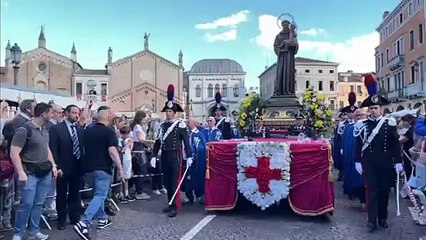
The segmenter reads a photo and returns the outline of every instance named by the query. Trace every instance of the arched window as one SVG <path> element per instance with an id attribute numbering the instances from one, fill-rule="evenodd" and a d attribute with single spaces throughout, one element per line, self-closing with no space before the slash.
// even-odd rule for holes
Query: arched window
<path id="1" fill-rule="evenodd" d="M 233 88 L 233 97 L 239 97 L 239 89 L 238 84 L 235 84 Z"/>
<path id="2" fill-rule="evenodd" d="M 45 82 L 40 80 L 36 82 L 36 88 L 40 89 L 41 90 L 47 90 L 47 86 Z"/>
<path id="3" fill-rule="evenodd" d="M 339 110 L 343 108 L 344 103 L 345 102 L 341 101 L 339 103 Z"/>
<path id="4" fill-rule="evenodd" d="M 197 85 L 195 89 L 195 93 L 197 98 L 201 97 L 201 89 L 200 85 Z"/>
<path id="5" fill-rule="evenodd" d="M 227 97 L 227 85 L 226 84 L 222 84 L 222 92 L 221 93 L 222 97 Z"/>
<path id="6" fill-rule="evenodd" d="M 210 84 L 208 86 L 207 92 L 208 90 L 208 97 L 213 97 L 213 86 L 214 85 Z"/>
<path id="7" fill-rule="evenodd" d="M 220 92 L 220 85 L 219 84 L 215 84 L 215 94 L 218 92 Z"/>

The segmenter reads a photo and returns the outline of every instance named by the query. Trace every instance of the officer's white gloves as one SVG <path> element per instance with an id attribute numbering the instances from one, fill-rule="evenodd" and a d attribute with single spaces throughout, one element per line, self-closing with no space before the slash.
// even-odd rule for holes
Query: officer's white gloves
<path id="1" fill-rule="evenodd" d="M 150 164 L 154 169 L 156 166 L 156 159 L 157 161 L 156 157 L 152 157 L 150 163 Z"/>
<path id="2" fill-rule="evenodd" d="M 357 172 L 361 175 L 362 175 L 363 171 L 362 166 L 360 162 L 356 162 L 355 164 L 355 168 Z"/>
<path id="3" fill-rule="evenodd" d="M 397 174 L 401 173 L 403 171 L 403 167 L 401 163 L 396 163 L 395 165 L 395 169 Z"/>
<path id="4" fill-rule="evenodd" d="M 193 162 L 192 157 L 188 157 L 186 160 L 186 167 L 189 168 L 192 164 Z"/>

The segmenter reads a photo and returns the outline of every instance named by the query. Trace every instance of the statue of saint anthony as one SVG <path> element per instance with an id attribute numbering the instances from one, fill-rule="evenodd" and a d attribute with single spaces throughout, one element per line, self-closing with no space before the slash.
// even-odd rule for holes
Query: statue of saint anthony
<path id="1" fill-rule="evenodd" d="M 288 20 L 281 21 L 282 29 L 277 35 L 275 39 L 274 46 L 274 51 L 277 56 L 276 76 L 274 90 L 274 96 L 287 95 L 295 95 L 295 56 L 298 50 L 298 44 L 296 30 L 296 26 L 295 22 L 290 23 Z"/>

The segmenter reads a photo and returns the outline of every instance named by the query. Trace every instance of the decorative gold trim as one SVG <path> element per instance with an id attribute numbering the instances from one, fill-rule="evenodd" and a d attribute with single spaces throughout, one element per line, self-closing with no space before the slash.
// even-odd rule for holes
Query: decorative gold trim
<path id="1" fill-rule="evenodd" d="M 330 182 L 334 182 L 334 178 L 332 170 L 333 166 L 333 160 L 332 155 L 331 144 L 327 144 L 328 146 L 328 153 L 329 165 L 328 172 L 329 170 L 328 177 L 328 181 Z"/>
<path id="2" fill-rule="evenodd" d="M 209 164 L 210 160 L 209 155 L 210 157 L 210 151 L 213 151 L 214 150 L 214 146 L 210 144 L 208 144 L 207 147 L 206 165 L 206 175 L 205 179 L 210 179 L 210 169 Z"/>
<path id="3" fill-rule="evenodd" d="M 319 216 L 334 211 L 334 206 L 332 205 L 326 206 L 322 208 L 315 210 L 302 210 L 295 207 L 292 203 L 290 197 L 288 199 L 290 207 L 291 207 L 294 212 L 300 215 L 307 216 Z"/>
<path id="4" fill-rule="evenodd" d="M 206 207 L 205 210 L 208 211 L 223 211 L 230 210 L 234 209 L 237 203 L 238 197 L 238 187 L 236 191 L 236 196 L 234 202 L 230 205 L 223 205 L 225 206 L 216 205 L 212 207 Z"/>

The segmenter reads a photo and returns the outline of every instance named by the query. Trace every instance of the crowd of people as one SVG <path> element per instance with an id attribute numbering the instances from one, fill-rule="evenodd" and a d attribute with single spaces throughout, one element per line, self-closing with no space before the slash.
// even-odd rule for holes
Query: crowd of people
<path id="1" fill-rule="evenodd" d="M 365 83 L 369 96 L 362 103 L 358 109 L 355 105 L 356 99 L 355 93 L 350 93 L 348 99 L 349 105 L 343 108 L 337 120 L 333 143 L 333 154 L 334 166 L 339 172 L 337 181 L 343 181 L 344 193 L 351 199 L 359 198 L 361 211 L 367 211 L 368 217 L 368 229 L 372 232 L 378 230 L 378 226 L 387 228 L 389 193 L 391 188 L 397 189 L 397 175 L 404 174 L 409 180 L 412 176 L 413 170 L 417 163 L 413 159 L 412 154 L 426 152 L 423 146 L 426 133 L 425 111 L 423 105 L 415 115 L 410 114 L 397 118 L 390 116 L 384 116 L 382 106 L 390 103 L 385 97 L 378 95 L 377 84 L 374 74 L 366 74 Z M 410 186 L 414 188 L 424 188 L 426 183 L 424 178 L 420 186 Z M 418 175 L 425 175 L 425 168 L 414 173 Z"/>
<path id="2" fill-rule="evenodd" d="M 41 218 L 58 222 L 57 228 L 64 231 L 68 221 L 79 236 L 83 239 L 90 239 L 89 228 L 93 220 L 97 218 L 97 228 L 102 229 L 113 223 L 107 216 L 116 214 L 108 198 L 112 198 L 123 204 L 139 200 L 150 200 L 150 194 L 167 195 L 169 203 L 163 211 L 170 217 L 175 217 L 181 201 L 185 204 L 191 205 L 197 202 L 203 205 L 204 185 L 206 166 L 206 146 L 208 142 L 237 137 L 233 132 L 230 121 L 221 115 L 226 109 L 219 101 L 214 109 L 215 115 L 207 118 L 205 126 L 198 122 L 196 118 L 190 117 L 185 120 L 177 118 L 177 113 L 182 112 L 182 108 L 171 97 L 164 105 L 165 120 L 161 120 L 158 116 L 141 111 L 136 112 L 132 120 L 114 115 L 107 106 L 99 107 L 94 115 L 90 103 L 83 110 L 74 105 L 69 105 L 64 108 L 53 103 L 38 103 L 33 100 L 22 100 L 19 105 L 19 111 L 13 119 L 2 121 L 1 176 L 2 189 L 1 200 L 1 231 L 13 230 L 13 240 L 27 239 L 49 239 L 48 235 L 41 232 L 39 226 Z M 178 190 L 179 178 L 188 167 L 187 179 Z M 2 111 L 7 109 L 7 103 L 2 101 Z M 92 193 L 88 193 L 87 188 L 93 189 Z M 12 211 L 15 216 L 12 224 Z M 185 195 L 180 197 L 181 190 Z"/>
<path id="3" fill-rule="evenodd" d="M 81 239 L 90 239 L 90 227 L 96 218 L 97 228 L 102 230 L 113 223 L 107 216 L 115 214 L 110 197 L 123 204 L 139 200 L 150 200 L 151 194 L 167 196 L 168 203 L 162 211 L 170 217 L 175 217 L 181 204 L 203 203 L 204 185 L 206 170 L 206 146 L 208 142 L 239 137 L 228 118 L 222 115 L 227 110 L 219 100 L 213 108 L 214 115 L 207 118 L 205 125 L 198 122 L 196 118 L 181 119 L 176 115 L 184 109 L 173 100 L 173 86 L 168 91 L 168 99 L 162 110 L 165 116 L 163 121 L 156 115 L 141 111 L 136 112 L 132 120 L 117 116 L 106 106 L 99 107 L 94 115 L 89 103 L 83 110 L 72 104 L 63 108 L 53 103 L 37 103 L 33 100 L 23 100 L 19 105 L 19 114 L 6 122 L 2 116 L 1 173 L 1 230 L 13 230 L 13 240 L 28 239 L 49 239 L 48 235 L 40 232 L 40 219 L 56 220 L 58 229 L 63 231 L 67 226 L 67 219 Z M 350 199 L 359 198 L 361 211 L 368 211 L 368 230 L 375 231 L 380 227 L 387 228 L 387 213 L 389 192 L 395 181 L 395 175 L 405 171 L 408 176 L 413 172 L 411 155 L 426 150 L 421 144 L 426 132 L 424 116 L 407 115 L 397 120 L 391 117 L 383 116 L 381 107 L 388 103 L 387 99 L 377 94 L 377 90 L 369 85 L 369 81 L 375 82 L 374 76 L 366 74 L 366 85 L 370 96 L 362 102 L 360 108 L 355 107 L 354 93 L 350 93 L 348 106 L 343 108 L 337 120 L 333 148 L 334 165 L 339 171 L 338 181 L 343 181 L 344 192 Z M 305 125 L 303 116 L 298 113 L 296 125 L 291 127 L 289 134 L 297 136 L 301 133 L 310 138 L 316 138 L 313 129 Z M 262 119 L 257 117 L 249 135 L 254 138 L 268 138 L 271 132 L 262 126 Z M 2 112 L 8 103 L 2 102 Z M 187 178 L 180 187 L 181 178 Z M 12 211 L 16 215 L 12 224 Z"/>

